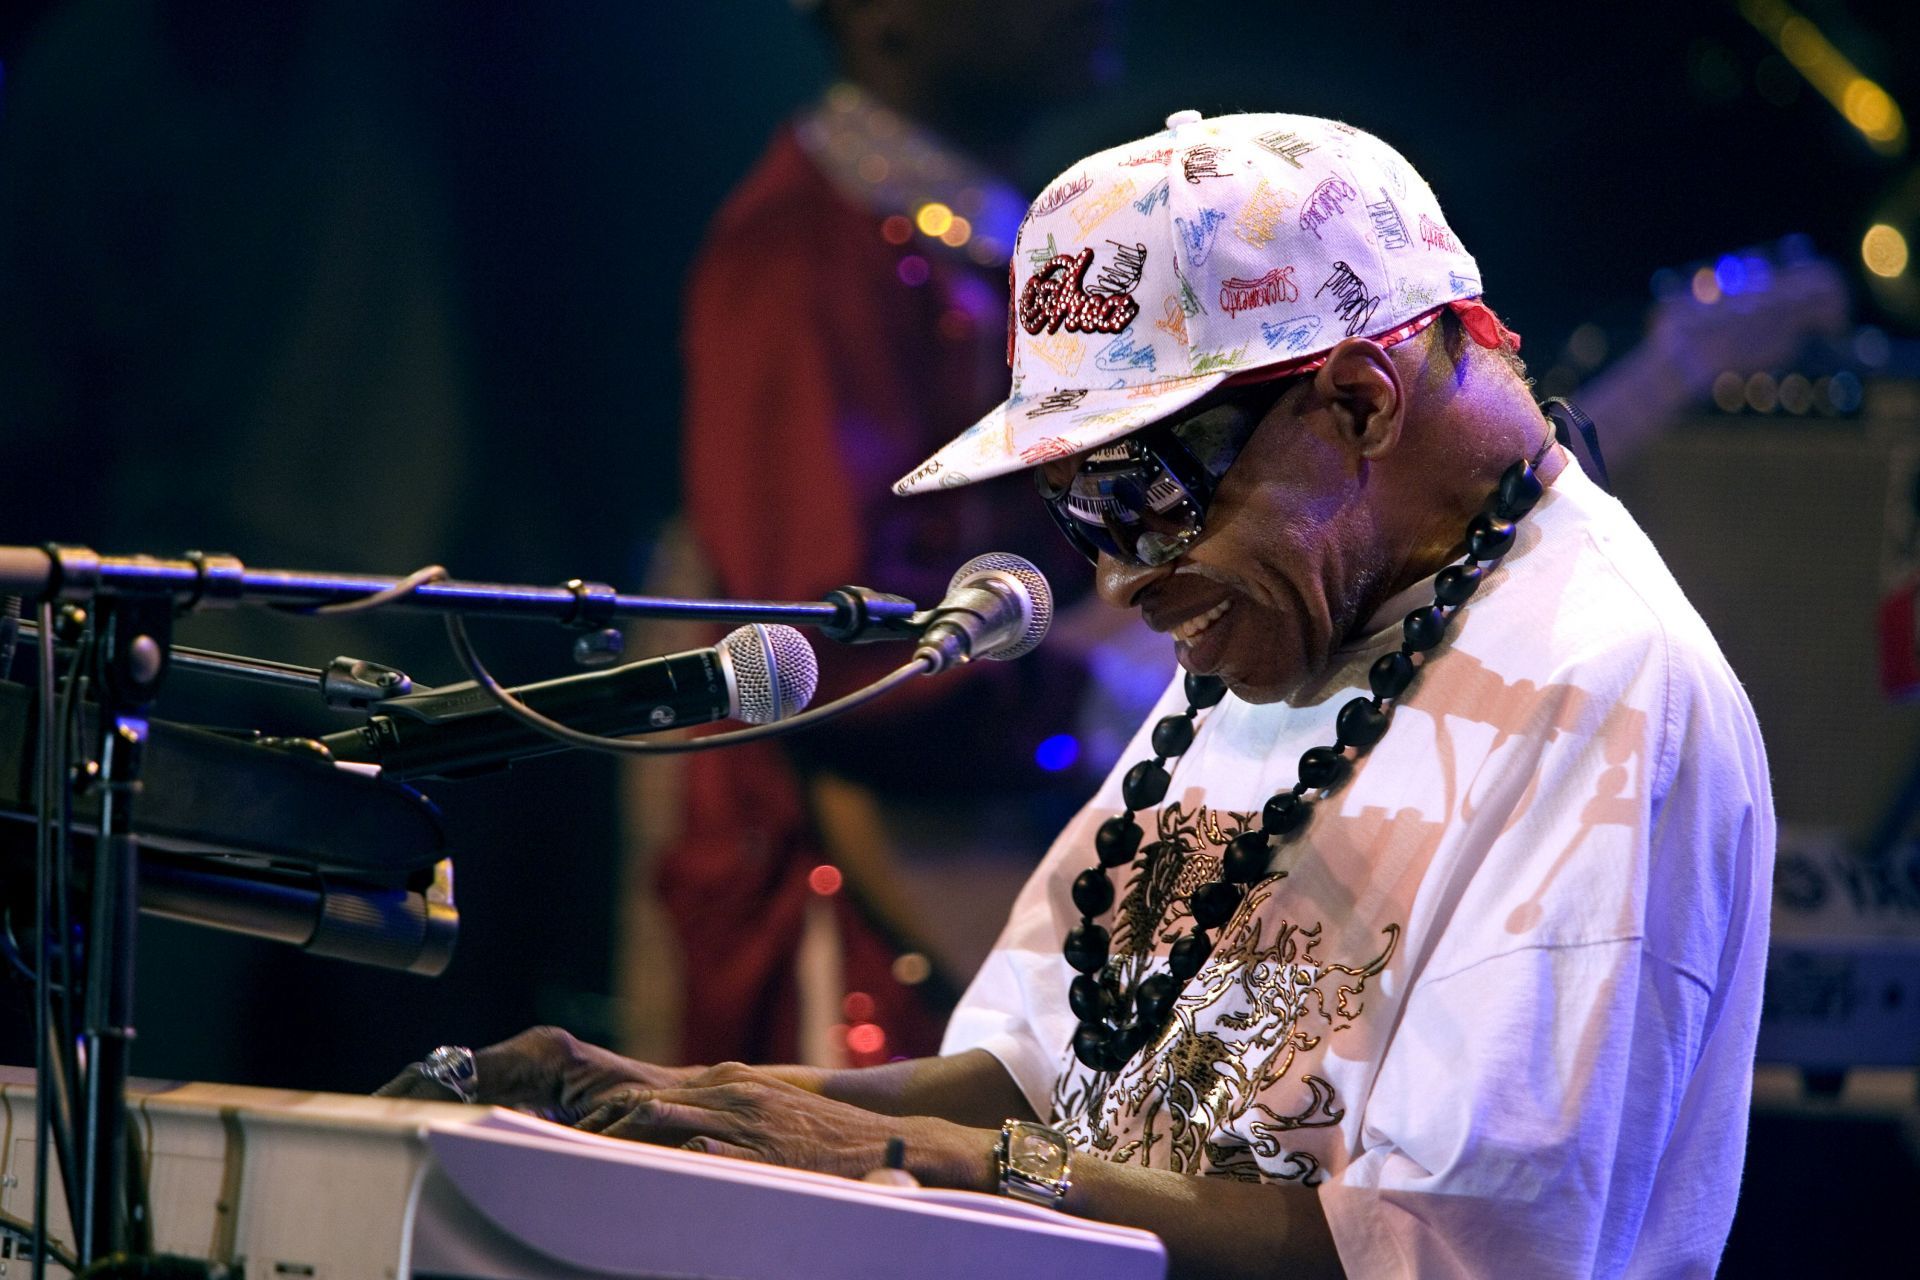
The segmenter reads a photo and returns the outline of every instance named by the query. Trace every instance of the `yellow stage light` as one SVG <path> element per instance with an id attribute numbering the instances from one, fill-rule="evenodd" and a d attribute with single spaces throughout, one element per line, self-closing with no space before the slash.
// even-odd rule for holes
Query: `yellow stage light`
<path id="1" fill-rule="evenodd" d="M 1864 265 L 1877 276 L 1890 279 L 1903 275 L 1909 265 L 1910 253 L 1906 239 L 1899 229 L 1884 223 L 1877 223 L 1868 230 L 1862 240 L 1861 253 Z"/>
<path id="2" fill-rule="evenodd" d="M 916 224 L 922 233 L 930 237 L 940 237 L 946 233 L 954 221 L 954 215 L 947 205 L 937 202 L 929 202 L 918 209 L 915 215 Z"/>

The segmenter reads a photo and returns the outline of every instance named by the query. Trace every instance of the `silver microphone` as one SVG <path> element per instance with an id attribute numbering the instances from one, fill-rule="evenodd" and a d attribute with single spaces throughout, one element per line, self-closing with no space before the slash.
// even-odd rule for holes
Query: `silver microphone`
<path id="1" fill-rule="evenodd" d="M 731 715 L 754 726 L 782 720 L 806 707 L 817 689 L 818 667 L 815 651 L 802 634 L 789 625 L 748 624 L 728 633 L 716 648 L 733 697 Z"/>
<path id="2" fill-rule="evenodd" d="M 1039 644 L 1049 629 L 1053 611 L 1052 593 L 1046 579 L 1030 561 L 1008 553 L 987 553 L 968 562 L 953 576 L 942 602 L 931 611 L 914 656 L 930 659 L 929 675 L 974 659 L 1008 660 L 1025 655 Z"/>

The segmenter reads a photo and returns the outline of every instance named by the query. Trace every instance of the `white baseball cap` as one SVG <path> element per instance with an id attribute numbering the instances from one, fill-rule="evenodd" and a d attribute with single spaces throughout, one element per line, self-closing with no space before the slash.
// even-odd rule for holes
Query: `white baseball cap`
<path id="1" fill-rule="evenodd" d="M 1406 160 L 1378 138 L 1338 121 L 1288 114 L 1202 115 L 1183 110 L 1158 134 L 1090 156 L 1050 183 L 1026 213 L 1011 260 L 1010 397 L 893 486 L 899 495 L 961 485 L 1109 444 L 1200 399 L 1222 383 L 1278 376 L 1311 368 L 1344 337 L 1365 336 L 1390 345 L 1418 332 L 1451 303 L 1483 346 L 1518 345 L 1518 340 L 1482 305 L 1479 267 L 1452 233 L 1430 188 Z"/>

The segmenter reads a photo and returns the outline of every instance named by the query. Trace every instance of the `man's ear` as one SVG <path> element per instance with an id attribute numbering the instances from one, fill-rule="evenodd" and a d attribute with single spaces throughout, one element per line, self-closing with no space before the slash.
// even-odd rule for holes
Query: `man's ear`
<path id="1" fill-rule="evenodd" d="M 1328 353 L 1327 362 L 1314 374 L 1315 395 L 1326 405 L 1341 445 L 1362 459 L 1378 459 L 1392 450 L 1400 439 L 1406 408 L 1406 391 L 1399 369 L 1381 344 L 1366 338 L 1345 338 Z"/>

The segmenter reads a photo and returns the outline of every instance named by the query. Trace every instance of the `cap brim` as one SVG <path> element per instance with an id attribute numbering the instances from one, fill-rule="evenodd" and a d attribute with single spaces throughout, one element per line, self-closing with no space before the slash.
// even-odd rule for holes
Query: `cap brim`
<path id="1" fill-rule="evenodd" d="M 1164 418 L 1201 399 L 1228 380 L 1237 371 L 1223 370 L 1189 377 L 1164 379 L 1144 386 L 1092 390 L 1074 404 L 1058 409 L 1045 409 L 1043 400 L 1004 401 L 894 485 L 894 493 L 902 496 L 939 489 L 959 487 L 1090 450 L 1119 439 Z"/>

